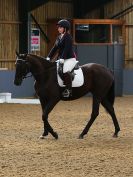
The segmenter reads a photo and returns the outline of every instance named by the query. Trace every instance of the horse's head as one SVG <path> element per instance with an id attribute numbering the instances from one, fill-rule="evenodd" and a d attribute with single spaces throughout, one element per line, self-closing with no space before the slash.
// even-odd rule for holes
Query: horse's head
<path id="1" fill-rule="evenodd" d="M 21 85 L 21 84 L 23 80 L 30 71 L 29 61 L 28 63 L 27 58 L 27 54 L 19 54 L 17 51 L 16 54 L 17 56 L 15 65 L 16 67 L 15 77 L 14 84 L 18 86 Z"/>

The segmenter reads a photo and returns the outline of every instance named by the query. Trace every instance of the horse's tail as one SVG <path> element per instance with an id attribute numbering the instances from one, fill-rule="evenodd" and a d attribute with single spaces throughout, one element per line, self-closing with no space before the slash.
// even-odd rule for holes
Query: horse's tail
<path id="1" fill-rule="evenodd" d="M 110 105 L 114 105 L 115 97 L 115 83 L 113 79 L 113 82 L 107 94 L 108 101 L 112 104 Z"/>

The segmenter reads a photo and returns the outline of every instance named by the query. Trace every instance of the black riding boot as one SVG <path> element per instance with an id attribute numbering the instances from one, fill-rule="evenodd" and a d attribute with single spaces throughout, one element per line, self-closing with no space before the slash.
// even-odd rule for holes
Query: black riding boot
<path id="1" fill-rule="evenodd" d="M 62 94 L 63 94 L 63 97 L 71 97 L 72 95 L 72 77 L 70 72 L 66 72 L 68 73 L 64 73 L 64 85 L 66 85 L 66 89 L 64 90 Z"/>

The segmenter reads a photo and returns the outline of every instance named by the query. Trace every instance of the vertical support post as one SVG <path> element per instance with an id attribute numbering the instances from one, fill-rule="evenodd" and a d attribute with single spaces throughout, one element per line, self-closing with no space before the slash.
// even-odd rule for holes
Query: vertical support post
<path id="1" fill-rule="evenodd" d="M 31 22 L 32 18 L 31 20 L 31 15 L 29 11 L 28 13 L 28 53 L 31 53 Z"/>
<path id="2" fill-rule="evenodd" d="M 27 28 L 28 22 L 27 24 L 28 20 L 28 4 L 27 2 L 23 0 L 19 0 L 18 2 L 19 8 L 18 7 L 19 11 L 19 19 L 21 23 L 19 27 L 19 53 L 28 53 L 28 39 L 27 41 L 28 37 L 28 33 L 27 29 L 29 28 Z"/>

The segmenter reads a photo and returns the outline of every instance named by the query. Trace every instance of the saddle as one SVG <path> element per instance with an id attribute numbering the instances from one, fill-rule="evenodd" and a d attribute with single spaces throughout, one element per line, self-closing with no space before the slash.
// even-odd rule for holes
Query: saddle
<path id="1" fill-rule="evenodd" d="M 58 73 L 61 79 L 64 81 L 63 67 L 64 63 L 60 63 L 59 61 L 58 72 Z M 72 82 L 73 81 L 76 74 L 75 74 L 74 70 L 78 70 L 79 68 L 79 64 L 78 63 L 80 62 L 77 62 L 75 66 L 70 73 L 71 73 L 72 78 Z"/>
<path id="2" fill-rule="evenodd" d="M 72 87 L 78 87 L 82 86 L 84 82 L 84 78 L 82 70 L 79 65 L 78 62 L 77 63 L 74 68 L 73 68 L 71 72 L 72 78 Z M 63 66 L 64 64 L 59 62 L 58 60 L 57 65 L 57 77 L 58 83 L 60 87 L 65 87 L 64 82 Z"/>

